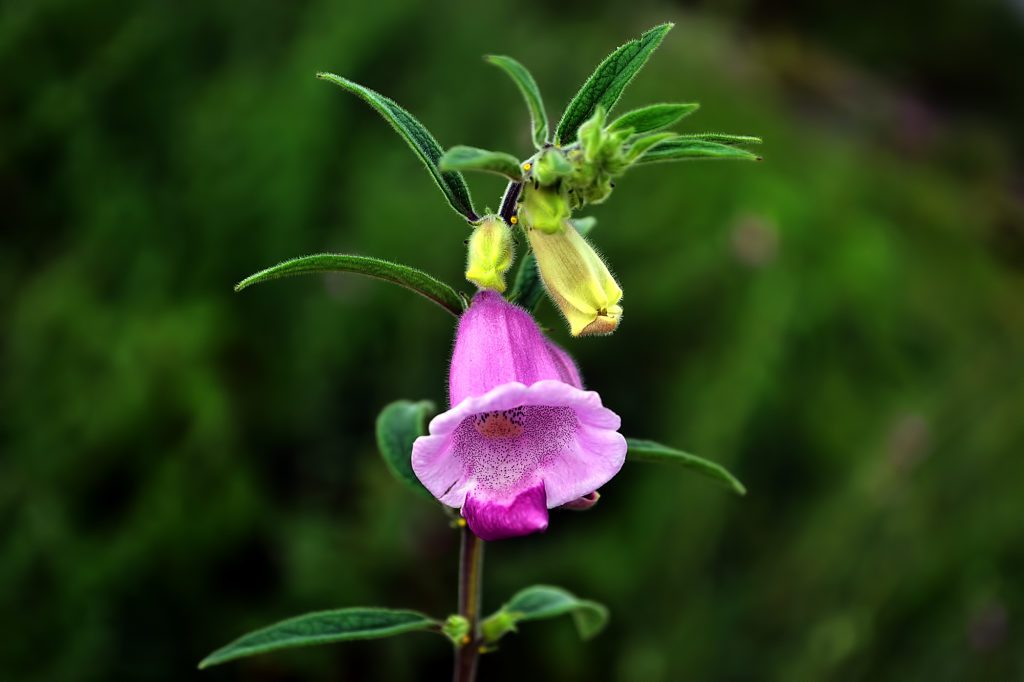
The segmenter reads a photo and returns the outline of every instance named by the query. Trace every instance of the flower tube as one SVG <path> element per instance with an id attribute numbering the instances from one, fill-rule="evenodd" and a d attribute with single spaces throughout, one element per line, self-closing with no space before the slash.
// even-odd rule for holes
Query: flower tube
<path id="1" fill-rule="evenodd" d="M 450 409 L 431 420 L 428 435 L 418 438 L 413 445 L 412 467 L 422 484 L 444 504 L 460 509 L 471 530 L 487 541 L 547 530 L 549 509 L 571 503 L 589 495 L 613 477 L 622 466 L 627 450 L 618 415 L 603 406 L 599 394 L 583 389 L 578 370 L 568 354 L 544 336 L 531 316 L 493 291 L 479 291 L 459 323 L 449 376 Z"/>

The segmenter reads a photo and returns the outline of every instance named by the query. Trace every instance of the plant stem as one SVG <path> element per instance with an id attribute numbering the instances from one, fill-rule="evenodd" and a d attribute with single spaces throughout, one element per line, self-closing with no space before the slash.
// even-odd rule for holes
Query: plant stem
<path id="1" fill-rule="evenodd" d="M 483 542 L 466 526 L 462 526 L 461 537 L 459 572 L 459 614 L 468 620 L 470 626 L 466 641 L 457 646 L 455 653 L 455 661 L 454 682 L 471 682 L 475 680 L 480 647 L 479 622 L 482 576 L 483 552 Z"/>

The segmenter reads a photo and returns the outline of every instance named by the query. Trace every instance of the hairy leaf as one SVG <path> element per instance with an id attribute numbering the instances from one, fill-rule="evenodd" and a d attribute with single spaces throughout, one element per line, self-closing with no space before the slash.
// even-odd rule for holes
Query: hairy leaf
<path id="1" fill-rule="evenodd" d="M 693 134 L 681 134 L 677 137 L 682 140 L 711 142 L 733 146 L 741 146 L 758 145 L 762 143 L 761 137 L 718 133 L 695 133 Z"/>
<path id="2" fill-rule="evenodd" d="M 288 260 L 251 275 L 235 285 L 235 292 L 240 291 L 252 285 L 270 280 L 302 274 L 336 272 L 348 272 L 372 277 L 395 283 L 422 295 L 458 317 L 464 311 L 464 301 L 454 289 L 433 277 L 417 269 L 371 257 L 342 254 L 316 254 Z"/>
<path id="3" fill-rule="evenodd" d="M 428 417 L 437 411 L 433 401 L 424 401 L 414 402 L 406 400 L 400 400 L 391 403 L 382 410 L 376 421 L 376 435 L 378 447 L 387 467 L 396 478 L 412 489 L 428 498 L 434 499 L 414 473 L 411 464 L 412 445 L 415 439 L 426 433 L 426 422 Z"/>
<path id="4" fill-rule="evenodd" d="M 610 112 L 628 84 L 644 65 L 652 52 L 656 49 L 665 35 L 673 27 L 670 22 L 655 27 L 617 49 L 603 60 L 569 103 L 556 129 L 555 142 L 560 145 L 574 141 L 579 127 L 593 115 L 599 105 Z"/>
<path id="5" fill-rule="evenodd" d="M 515 83 L 524 99 L 530 114 L 532 135 L 535 146 L 539 149 L 547 142 L 549 124 L 547 115 L 537 83 L 527 69 L 513 58 L 501 55 L 487 55 L 485 60 L 506 72 Z"/>
<path id="6" fill-rule="evenodd" d="M 609 127 L 612 130 L 619 130 L 632 129 L 635 134 L 643 133 L 671 126 L 680 120 L 696 111 L 701 106 L 697 103 L 686 103 L 682 104 L 655 104 L 633 110 L 621 116 L 611 123 Z"/>
<path id="7" fill-rule="evenodd" d="M 508 296 L 508 300 L 532 312 L 536 310 L 544 293 L 543 283 L 541 282 L 535 258 L 532 252 L 527 252 L 521 259 L 512 287 Z M 592 217 L 584 217 L 570 220 L 578 231 L 584 236 L 588 234 L 596 224 L 596 219 Z"/>
<path id="8" fill-rule="evenodd" d="M 245 635 L 212 653 L 200 662 L 198 668 L 202 669 L 229 661 L 281 649 L 352 640 L 380 638 L 415 631 L 439 631 L 440 623 L 424 614 L 413 611 L 376 608 L 347 608 L 307 614 L 286 620 Z"/>
<path id="9" fill-rule="evenodd" d="M 714 142 L 687 138 L 679 136 L 662 142 L 645 152 L 635 163 L 643 163 L 665 162 L 695 159 L 734 159 L 760 161 L 761 157 L 751 152 L 736 146 Z"/>
<path id="10" fill-rule="evenodd" d="M 438 169 L 437 164 L 444 150 L 427 129 L 406 110 L 390 99 L 372 90 L 332 73 L 320 72 L 317 77 L 332 83 L 360 97 L 385 118 L 420 158 L 453 209 L 472 222 L 477 218 L 468 187 L 462 175 L 456 171 L 443 172 Z"/>
<path id="11" fill-rule="evenodd" d="M 516 629 L 516 625 L 520 622 L 554 618 L 566 614 L 571 614 L 581 639 L 590 639 L 599 633 L 606 625 L 609 617 L 608 609 L 601 604 L 593 601 L 580 599 L 571 593 L 559 587 L 540 585 L 534 585 L 518 592 L 497 612 L 488 617 L 482 624 L 482 630 L 485 636 L 493 641 L 505 634 Z"/>
<path id="12" fill-rule="evenodd" d="M 637 461 L 667 463 L 680 465 L 712 478 L 724 484 L 740 495 L 746 495 L 746 487 L 727 470 L 718 464 L 679 450 L 648 440 L 627 438 L 628 451 L 627 456 L 628 460 Z"/>
<path id="13" fill-rule="evenodd" d="M 498 174 L 515 181 L 521 181 L 523 171 L 518 159 L 510 154 L 486 150 L 473 147 L 459 145 L 451 148 L 443 154 L 439 161 L 439 168 L 443 171 L 478 171 Z"/>
<path id="14" fill-rule="evenodd" d="M 634 138 L 625 154 L 626 161 L 630 163 L 634 162 L 650 149 L 663 142 L 674 137 L 674 133 L 655 133 Z"/>

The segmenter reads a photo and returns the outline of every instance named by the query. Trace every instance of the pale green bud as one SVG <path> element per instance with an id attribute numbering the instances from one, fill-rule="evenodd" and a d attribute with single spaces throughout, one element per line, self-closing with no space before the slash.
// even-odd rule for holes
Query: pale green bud
<path id="1" fill-rule="evenodd" d="M 573 167 L 566 158 L 563 151 L 556 149 L 546 149 L 538 155 L 531 168 L 531 177 L 540 185 L 545 186 L 554 184 L 562 178 L 567 176 L 573 171 Z"/>
<path id="2" fill-rule="evenodd" d="M 598 106 L 592 116 L 580 126 L 577 135 L 580 146 L 584 153 L 585 160 L 589 163 L 596 161 L 602 153 L 605 140 L 607 136 L 604 129 L 606 120 L 606 113 L 604 107 Z"/>
<path id="3" fill-rule="evenodd" d="M 485 216 L 474 229 L 468 241 L 468 252 L 465 278 L 483 289 L 492 289 L 502 294 L 506 289 L 505 274 L 510 267 L 514 259 L 513 239 L 509 228 L 499 216 Z"/>
<path id="4" fill-rule="evenodd" d="M 564 221 L 557 231 L 548 232 L 532 229 L 526 231 L 534 253 L 540 275 L 547 291 L 568 322 L 573 336 L 609 334 L 616 329 L 622 314 L 621 300 L 622 291 L 601 258 L 569 221 Z"/>
<path id="5" fill-rule="evenodd" d="M 452 642 L 458 646 L 462 646 L 469 643 L 470 624 L 467 618 L 457 614 L 453 614 L 448 617 L 442 626 L 442 631 Z"/>

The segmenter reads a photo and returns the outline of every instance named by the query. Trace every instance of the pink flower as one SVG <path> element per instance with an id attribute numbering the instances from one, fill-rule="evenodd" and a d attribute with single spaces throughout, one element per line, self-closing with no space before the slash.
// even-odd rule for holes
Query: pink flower
<path id="1" fill-rule="evenodd" d="M 599 394 L 583 389 L 578 370 L 568 354 L 545 337 L 531 316 L 492 291 L 480 291 L 459 321 L 449 378 L 450 409 L 429 422 L 429 435 L 418 438 L 413 445 L 412 466 L 420 481 L 444 504 L 460 509 L 472 531 L 487 541 L 544 531 L 548 524 L 548 510 L 586 497 L 613 477 L 622 466 L 628 446 L 619 431 L 620 417 L 602 405 Z"/>

